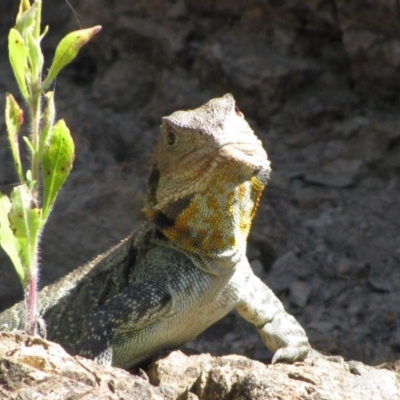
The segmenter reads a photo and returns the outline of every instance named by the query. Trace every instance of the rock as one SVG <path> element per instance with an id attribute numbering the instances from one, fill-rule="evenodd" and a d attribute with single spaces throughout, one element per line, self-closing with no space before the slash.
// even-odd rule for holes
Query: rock
<path id="1" fill-rule="evenodd" d="M 129 374 L 121 369 L 99 365 L 92 361 L 78 356 L 71 357 L 58 345 L 40 338 L 27 336 L 21 333 L 12 333 L 0 332 L 0 397 L 5 400 L 9 399 L 62 400 L 79 398 L 86 399 L 141 399 L 157 400 L 170 399 L 229 400 L 248 398 L 255 400 L 260 399 L 292 398 L 359 399 L 396 399 L 400 394 L 397 381 L 399 377 L 393 367 L 383 366 L 379 369 L 365 366 L 361 363 L 335 363 L 322 359 L 312 359 L 293 365 L 280 364 L 267 366 L 259 362 L 240 356 L 213 357 L 208 354 L 188 356 L 177 350 L 165 358 L 152 363 L 148 371 L 149 381 L 145 378 Z"/>
<path id="2" fill-rule="evenodd" d="M 282 364 L 268 365 L 239 356 L 234 355 L 221 357 L 213 357 L 207 354 L 187 356 L 178 351 L 172 353 L 166 358 L 153 363 L 149 371 L 150 382 L 156 386 L 168 388 L 171 398 L 187 398 L 188 391 L 201 400 L 219 400 L 250 399 L 254 400 L 283 399 L 313 399 L 322 398 L 328 400 L 341 399 L 362 400 L 393 400 L 400 397 L 400 388 L 398 383 L 399 375 L 392 371 L 387 371 L 367 366 L 361 363 L 339 363 L 320 358 L 311 359 L 291 365 Z"/>
<path id="3" fill-rule="evenodd" d="M 38 338 L 28 336 L 24 334 L 15 334 L 0 332 L 0 399 L 53 400 L 59 400 L 80 398 L 89 399 L 139 399 L 160 400 L 167 399 L 158 388 L 154 388 L 143 378 L 134 376 L 123 370 L 116 368 L 102 366 L 90 360 L 77 356 L 73 357 L 69 355 L 57 344 Z"/>
<path id="4" fill-rule="evenodd" d="M 287 190 L 289 187 L 289 183 L 290 185 L 289 179 L 283 174 L 277 171 L 272 171 L 269 182 L 268 183 L 268 188 L 275 188 L 283 190 Z"/>
<path id="5" fill-rule="evenodd" d="M 340 276 L 356 276 L 361 273 L 364 269 L 365 271 L 366 266 L 364 263 L 360 262 L 356 262 L 353 260 L 346 257 L 341 257 L 334 265 L 334 266 L 339 277 Z"/>
<path id="6" fill-rule="evenodd" d="M 330 120 L 341 119 L 345 112 L 357 103 L 357 98 L 350 91 L 345 88 L 341 88 L 334 84 L 325 85 L 320 89 L 321 84 L 316 82 L 312 89 L 309 88 L 299 92 L 295 95 L 290 97 L 283 107 L 280 117 L 302 123 L 302 125 L 315 125 L 316 121 L 320 121 L 324 119 Z"/>
<path id="7" fill-rule="evenodd" d="M 368 279 L 368 283 L 374 291 L 378 292 L 379 293 L 383 293 L 390 292 L 392 289 L 391 283 L 384 279 L 375 278 L 374 276 L 369 276 Z"/>
<path id="8" fill-rule="evenodd" d="M 332 225 L 333 221 L 331 213 L 327 210 L 323 210 L 319 215 L 318 217 L 313 219 L 307 220 L 304 222 L 304 226 L 308 228 L 309 230 L 320 231 L 328 228 Z M 314 250 L 319 251 L 319 246 Z M 321 251 L 325 251 L 324 247 Z"/>
<path id="9" fill-rule="evenodd" d="M 169 7 L 166 13 L 166 16 L 171 19 L 178 19 L 186 17 L 188 13 L 187 5 L 186 5 L 185 1 L 181 0 L 180 0 L 175 3 L 169 6 Z"/>
<path id="10" fill-rule="evenodd" d="M 119 19 L 116 28 L 125 34 L 125 40 L 131 40 L 130 44 L 135 44 L 142 47 L 145 43 L 148 46 L 147 51 L 152 50 L 157 53 L 157 58 L 162 58 L 169 63 L 175 58 L 176 54 L 185 50 L 185 42 L 192 26 L 178 22 L 166 24 L 161 24 L 157 21 L 150 18 L 143 18 L 135 16 L 130 16 L 122 15 Z M 125 47 L 127 43 L 122 43 L 119 45 Z"/>
<path id="11" fill-rule="evenodd" d="M 271 270 L 267 276 L 267 284 L 278 294 L 284 291 L 289 289 L 293 282 L 297 280 L 297 274 L 301 273 L 302 265 L 300 260 L 293 251 L 289 251 L 277 259 L 272 266 Z"/>
<path id="12" fill-rule="evenodd" d="M 304 180 L 309 183 L 326 186 L 341 188 L 346 188 L 352 186 L 355 182 L 353 177 L 344 175 L 333 175 L 330 173 L 319 171 L 314 172 L 310 172 L 304 175 Z"/>
<path id="13" fill-rule="evenodd" d="M 295 305 L 302 308 L 305 307 L 308 301 L 309 297 L 311 293 L 311 285 L 307 282 L 298 280 L 294 282 L 293 282 L 290 287 L 290 301 Z"/>
<path id="14" fill-rule="evenodd" d="M 250 234 L 249 240 L 248 240 L 250 248 L 257 249 L 259 255 L 258 257 L 262 263 L 266 271 L 270 269 L 272 264 L 274 263 L 278 255 L 284 251 L 284 239 L 286 236 L 286 229 L 281 219 L 267 203 L 261 203 L 257 211 Z"/>
<path id="15" fill-rule="evenodd" d="M 398 20 L 398 6 L 396 2 L 387 4 L 383 1 L 374 2 L 367 10 L 362 6 L 362 0 L 355 0 L 350 3 L 344 0 L 338 0 L 336 4 L 338 12 L 338 19 L 343 36 L 344 50 L 349 58 L 352 74 L 357 90 L 367 96 L 374 96 L 378 102 L 380 99 L 391 100 L 398 98 L 399 90 L 399 72 L 398 67 L 400 63 L 400 42 L 398 38 L 399 31 Z M 374 18 L 369 17 L 374 14 Z"/>
<path id="16" fill-rule="evenodd" d="M 400 360 L 396 360 L 396 361 L 389 363 L 384 363 L 376 367 L 378 368 L 382 368 L 390 370 L 395 372 L 399 374 L 400 374 Z"/>
<path id="17" fill-rule="evenodd" d="M 136 110 L 142 107 L 150 101 L 152 92 L 154 89 L 154 79 L 155 75 L 153 70 L 149 67 L 147 63 L 137 57 L 125 57 L 116 61 L 107 71 L 104 76 L 97 78 L 93 86 L 94 95 L 97 101 L 105 107 L 109 107 L 118 112 L 135 109 Z M 124 89 L 128 86 L 132 87 L 129 91 Z"/>
<path id="18" fill-rule="evenodd" d="M 323 170 L 329 173 L 338 175 L 347 176 L 355 180 L 360 171 L 363 164 L 362 160 L 348 159 L 344 159 L 338 158 L 328 164 L 324 165 Z"/>
<path id="19" fill-rule="evenodd" d="M 265 274 L 264 266 L 263 266 L 262 262 L 258 259 L 253 259 L 255 260 L 251 261 L 250 265 L 255 275 L 261 278 L 263 278 Z"/>
<path id="20" fill-rule="evenodd" d="M 195 67 L 199 75 L 208 81 L 215 80 L 216 74 L 221 75 L 232 83 L 240 91 L 252 91 L 258 95 L 253 99 L 249 98 L 242 106 L 244 110 L 251 108 L 256 111 L 260 118 L 266 118 L 279 109 L 284 101 L 296 91 L 317 78 L 321 71 L 317 65 L 309 60 L 302 60 L 280 54 L 264 39 L 258 35 L 246 37 L 237 32 L 224 33 L 213 38 L 213 41 L 203 47 L 203 57 L 198 59 Z M 292 93 L 287 91 L 288 87 L 292 87 Z M 260 100 L 262 105 L 260 108 Z"/>
<path id="21" fill-rule="evenodd" d="M 326 191 L 326 188 L 322 188 L 308 185 L 309 186 L 299 188 L 293 195 L 293 202 L 297 205 L 302 209 L 313 209 L 320 204 L 326 202 L 335 205 L 339 202 L 339 196 L 337 192 L 332 189 Z"/>

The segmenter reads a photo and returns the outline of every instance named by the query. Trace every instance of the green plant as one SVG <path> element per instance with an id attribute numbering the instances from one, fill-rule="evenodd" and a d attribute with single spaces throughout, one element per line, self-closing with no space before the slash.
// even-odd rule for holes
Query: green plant
<path id="1" fill-rule="evenodd" d="M 20 0 L 15 26 L 9 31 L 8 42 L 9 60 L 20 91 L 28 111 L 30 136 L 22 138 L 26 144 L 30 160 L 30 167 L 24 171 L 19 149 L 19 133 L 24 120 L 23 111 L 10 93 L 6 93 L 5 119 L 9 143 L 19 183 L 13 190 L 10 197 L 0 193 L 0 245 L 9 256 L 25 289 L 25 302 L 27 310 L 26 329 L 29 334 L 36 334 L 36 300 L 38 273 L 38 250 L 41 232 L 47 220 L 59 191 L 71 170 L 74 157 L 74 144 L 68 128 L 62 119 L 55 122 L 55 113 L 54 92 L 46 90 L 62 69 L 75 58 L 81 47 L 91 39 L 102 27 L 97 26 L 72 32 L 65 36 L 57 46 L 53 60 L 47 74 L 43 80 L 44 58 L 41 49 L 41 42 L 48 31 L 48 26 L 41 32 L 41 20 L 42 0 Z"/>

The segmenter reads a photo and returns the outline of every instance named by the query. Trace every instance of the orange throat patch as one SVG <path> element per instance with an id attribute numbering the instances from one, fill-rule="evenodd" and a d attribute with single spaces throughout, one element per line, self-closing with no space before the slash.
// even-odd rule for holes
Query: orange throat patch
<path id="1" fill-rule="evenodd" d="M 201 192 L 177 201 L 163 210 L 148 209 L 144 211 L 147 217 L 154 221 L 162 233 L 177 246 L 188 252 L 204 256 L 222 256 L 230 254 L 245 246 L 250 229 L 264 186 L 255 176 L 249 180 L 242 178 L 235 182 L 227 182 L 225 177 L 234 178 L 226 174 L 222 179 L 220 174 L 215 174 L 215 177 L 208 182 L 207 189 Z"/>

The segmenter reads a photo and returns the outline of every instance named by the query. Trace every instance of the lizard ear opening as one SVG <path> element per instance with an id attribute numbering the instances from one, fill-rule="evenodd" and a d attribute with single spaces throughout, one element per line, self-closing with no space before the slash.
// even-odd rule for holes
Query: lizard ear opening
<path id="1" fill-rule="evenodd" d="M 148 205 L 152 206 L 156 205 L 157 201 L 157 191 L 159 183 L 160 176 L 160 172 L 157 166 L 156 165 L 152 165 L 150 172 L 150 174 L 148 180 L 147 201 Z"/>

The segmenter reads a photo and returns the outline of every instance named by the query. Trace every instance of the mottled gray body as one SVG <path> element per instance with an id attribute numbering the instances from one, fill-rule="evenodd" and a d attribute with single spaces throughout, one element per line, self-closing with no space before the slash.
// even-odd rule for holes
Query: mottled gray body
<path id="1" fill-rule="evenodd" d="M 253 274 L 246 257 L 241 255 L 235 266 L 218 275 L 205 273 L 195 265 L 187 255 L 174 248 L 164 238 L 160 237 L 151 225 L 147 224 L 136 234 L 93 262 L 70 274 L 61 281 L 43 289 L 40 294 L 40 315 L 46 323 L 48 338 L 59 343 L 71 354 L 79 354 L 125 368 L 130 368 L 160 353 L 180 347 L 235 308 L 245 318 L 256 325 L 265 343 L 274 352 L 283 347 L 294 352 L 303 351 L 295 358 L 302 358 L 308 350 L 308 343 L 305 333 L 295 319 L 284 311 L 283 306 L 266 285 Z M 4 329 L 24 329 L 24 305 L 20 303 L 0 315 L 0 326 Z M 62 287 L 56 287 L 63 281 Z"/>
<path id="2" fill-rule="evenodd" d="M 294 318 L 286 313 L 282 305 L 269 288 L 254 275 L 245 254 L 248 230 L 263 186 L 269 174 L 269 164 L 265 151 L 235 106 L 232 96 L 226 95 L 190 112 L 178 112 L 164 119 L 161 139 L 150 177 L 145 213 L 150 219 L 139 231 L 90 263 L 74 271 L 58 282 L 43 289 L 39 296 L 39 321 L 45 321 L 48 338 L 61 344 L 70 353 L 83 355 L 101 362 L 125 368 L 131 368 L 156 355 L 179 347 L 193 338 L 233 309 L 256 326 L 266 346 L 275 352 L 273 362 L 283 360 L 292 362 L 306 358 L 310 348 L 305 332 Z M 25 310 L 22 302 L 0 315 L 0 330 L 24 329 Z M 187 165 L 193 164 L 193 152 L 202 154 L 199 160 L 203 169 L 193 168 L 189 171 Z M 229 131 L 238 129 L 234 143 L 229 140 Z M 175 165 L 176 175 L 169 175 L 176 158 L 181 162 Z M 212 124 L 207 125 L 207 118 L 213 119 Z M 194 182 L 187 188 L 190 176 Z"/>

